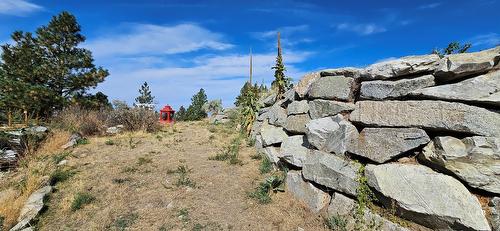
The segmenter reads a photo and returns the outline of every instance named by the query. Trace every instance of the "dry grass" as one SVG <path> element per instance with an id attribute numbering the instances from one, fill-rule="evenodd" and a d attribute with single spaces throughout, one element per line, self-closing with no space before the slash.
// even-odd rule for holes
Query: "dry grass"
<path id="1" fill-rule="evenodd" d="M 235 129 L 221 125 L 212 127 L 204 121 L 199 122 L 179 122 L 173 127 L 167 127 L 156 133 L 133 132 L 121 134 L 113 137 L 98 137 L 90 138 L 90 144 L 79 146 L 74 149 L 69 163 L 78 173 L 69 180 L 57 185 L 57 192 L 51 195 L 47 211 L 43 214 L 37 226 L 38 230 L 74 230 L 83 227 L 87 230 L 142 230 L 197 230 L 202 227 L 206 230 L 296 230 L 299 226 L 307 230 L 324 230 L 321 217 L 310 213 L 286 193 L 271 194 L 273 203 L 261 205 L 246 195 L 263 180 L 258 168 L 259 162 L 250 158 L 255 152 L 253 148 L 242 145 L 239 155 L 243 165 L 230 165 L 224 162 L 207 160 L 238 135 Z M 78 192 L 86 192 L 96 197 L 94 201 L 75 211 L 71 211 L 71 204 Z M 174 171 L 180 166 L 188 166 L 190 170 L 188 176 L 191 181 L 196 183 L 196 188 L 180 184 L 176 186 L 180 175 Z M 178 213 L 182 210 L 189 211 L 188 219 L 181 220 Z M 128 143 L 130 138 L 137 142 L 136 147 L 131 149 Z M 114 140 L 114 145 L 105 144 L 108 139 Z M 151 161 L 140 161 L 139 157 Z"/>
<path id="2" fill-rule="evenodd" d="M 88 136 L 104 134 L 106 129 L 106 125 L 107 117 L 108 112 L 103 111 L 89 110 L 83 109 L 77 106 L 73 106 L 65 109 L 59 112 L 52 120 L 51 127 L 56 128 L 62 129 L 66 130 L 70 132 L 79 132 L 84 136 Z"/>
<path id="3" fill-rule="evenodd" d="M 4 219 L 4 229 L 8 230 L 8 229 L 16 224 L 21 209 L 29 196 L 44 185 L 48 183 L 50 177 L 56 169 L 56 166 L 50 157 L 60 152 L 60 147 L 69 140 L 69 132 L 57 130 L 54 130 L 42 144 L 39 150 L 34 153 L 24 156 L 20 163 L 19 168 L 9 174 L 5 181 L 0 182 L 0 191 L 6 190 L 6 192 L 0 199 L 0 214 Z"/>

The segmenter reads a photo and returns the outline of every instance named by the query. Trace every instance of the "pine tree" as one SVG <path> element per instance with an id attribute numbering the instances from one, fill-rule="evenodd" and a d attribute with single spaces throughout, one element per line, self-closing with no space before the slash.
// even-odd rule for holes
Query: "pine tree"
<path id="1" fill-rule="evenodd" d="M 145 104 L 153 104 L 154 98 L 152 95 L 151 91 L 147 82 L 144 82 L 144 83 L 139 90 L 139 94 L 140 94 L 135 100 L 136 103 Z"/>
<path id="2" fill-rule="evenodd" d="M 81 33 L 81 28 L 74 16 L 67 12 L 63 12 L 53 17 L 47 26 L 43 26 L 37 29 L 36 36 L 28 32 L 15 31 L 12 35 L 13 45 L 2 45 L 2 68 L 5 72 L 5 76 L 1 81 L 7 85 L 0 84 L 1 91 L 10 99 L 8 107 L 28 109 L 29 112 L 49 115 L 52 110 L 61 108 L 71 101 L 70 99 L 78 95 L 83 95 L 89 89 L 95 87 L 109 75 L 108 71 L 100 67 L 95 67 L 91 52 L 86 49 L 77 46 L 86 40 Z"/>
<path id="3" fill-rule="evenodd" d="M 178 121 L 182 121 L 186 120 L 186 110 L 182 105 L 177 112 L 175 114 L 175 120 Z"/>
<path id="4" fill-rule="evenodd" d="M 207 113 L 203 110 L 203 105 L 208 102 L 207 101 L 207 96 L 203 88 L 201 88 L 198 93 L 195 94 L 191 99 L 191 104 L 186 111 L 186 120 L 192 120 L 190 121 L 199 120 L 207 117 Z"/>
<path id="5" fill-rule="evenodd" d="M 286 76 L 285 76 L 284 72 L 286 72 L 286 69 L 283 62 L 282 56 L 282 52 L 280 40 L 280 34 L 278 31 L 278 53 L 276 59 L 276 63 L 274 67 L 271 68 L 275 70 L 274 78 L 276 79 L 272 82 L 272 86 L 277 92 L 277 99 L 280 99 L 286 91 L 288 89 L 291 87 L 291 79 Z"/>
<path id="6" fill-rule="evenodd" d="M 436 54 L 440 56 L 441 58 L 445 56 L 446 55 L 461 53 L 465 53 L 471 48 L 472 44 L 470 43 L 466 43 L 462 45 L 458 42 L 450 42 L 447 47 L 443 49 L 434 49 L 432 52 L 432 54 Z"/>

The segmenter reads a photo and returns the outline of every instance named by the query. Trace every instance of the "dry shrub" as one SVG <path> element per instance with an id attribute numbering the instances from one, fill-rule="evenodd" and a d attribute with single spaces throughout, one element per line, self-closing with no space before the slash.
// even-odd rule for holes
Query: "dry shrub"
<path id="1" fill-rule="evenodd" d="M 72 132 L 77 132 L 85 136 L 100 135 L 105 133 L 107 116 L 108 112 L 106 111 L 91 110 L 83 109 L 77 106 L 71 106 L 61 111 L 54 116 L 51 121 L 52 121 L 51 127 L 56 128 L 63 129 Z"/>
<path id="2" fill-rule="evenodd" d="M 6 178 L 6 180 L 11 182 L 4 182 L 4 186 L 10 186 L 0 198 L 0 217 L 4 218 L 3 229 L 0 227 L 1 230 L 8 230 L 17 223 L 17 219 L 24 204 L 30 195 L 35 191 L 47 184 L 51 175 L 57 170 L 54 162 L 50 156 L 58 154 L 61 150 L 60 147 L 67 141 L 70 134 L 68 131 L 57 130 L 53 130 L 46 140 L 41 145 L 39 149 L 33 154 L 24 156 L 21 161 L 25 164 L 18 168 L 17 171 L 13 177 Z"/>
<path id="3" fill-rule="evenodd" d="M 108 116 L 107 124 L 111 126 L 123 125 L 126 131 L 137 131 L 142 130 L 148 132 L 155 132 L 160 130 L 161 126 L 158 121 L 158 115 L 153 111 L 148 110 L 139 108 L 126 108 L 122 109 L 116 109 L 110 112 Z"/>

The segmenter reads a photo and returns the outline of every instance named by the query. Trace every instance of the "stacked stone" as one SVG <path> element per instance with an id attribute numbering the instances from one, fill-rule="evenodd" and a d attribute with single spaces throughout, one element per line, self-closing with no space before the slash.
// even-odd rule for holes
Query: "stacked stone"
<path id="1" fill-rule="evenodd" d="M 330 69 L 306 75 L 295 87 L 286 93 L 284 99 L 276 100 L 273 94 L 261 102 L 265 107 L 259 111 L 252 135 L 256 138 L 256 147 L 274 163 L 282 162 L 288 164 L 293 170 L 288 173 L 287 186 L 290 192 L 315 212 L 327 209 L 329 214 L 337 214 L 354 204 L 358 191 L 358 170 L 365 164 L 368 183 L 379 199 L 378 203 L 388 208 L 393 207 L 400 217 L 434 230 L 500 230 L 498 211 L 500 190 L 500 47 L 479 52 L 449 55 L 442 58 L 436 55 L 410 56 L 371 65 L 363 69 L 351 68 Z M 370 211 L 366 216 L 380 221 L 387 230 L 406 230 Z M 493 215 L 487 218 L 478 197 L 487 198 Z"/>

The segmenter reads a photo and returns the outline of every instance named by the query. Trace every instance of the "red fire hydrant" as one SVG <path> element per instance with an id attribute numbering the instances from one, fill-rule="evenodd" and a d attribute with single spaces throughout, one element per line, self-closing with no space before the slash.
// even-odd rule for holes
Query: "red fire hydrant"
<path id="1" fill-rule="evenodd" d="M 160 115 L 159 122 L 162 123 L 173 123 L 174 121 L 174 116 L 175 110 L 173 110 L 169 105 L 165 105 L 160 111 Z"/>

